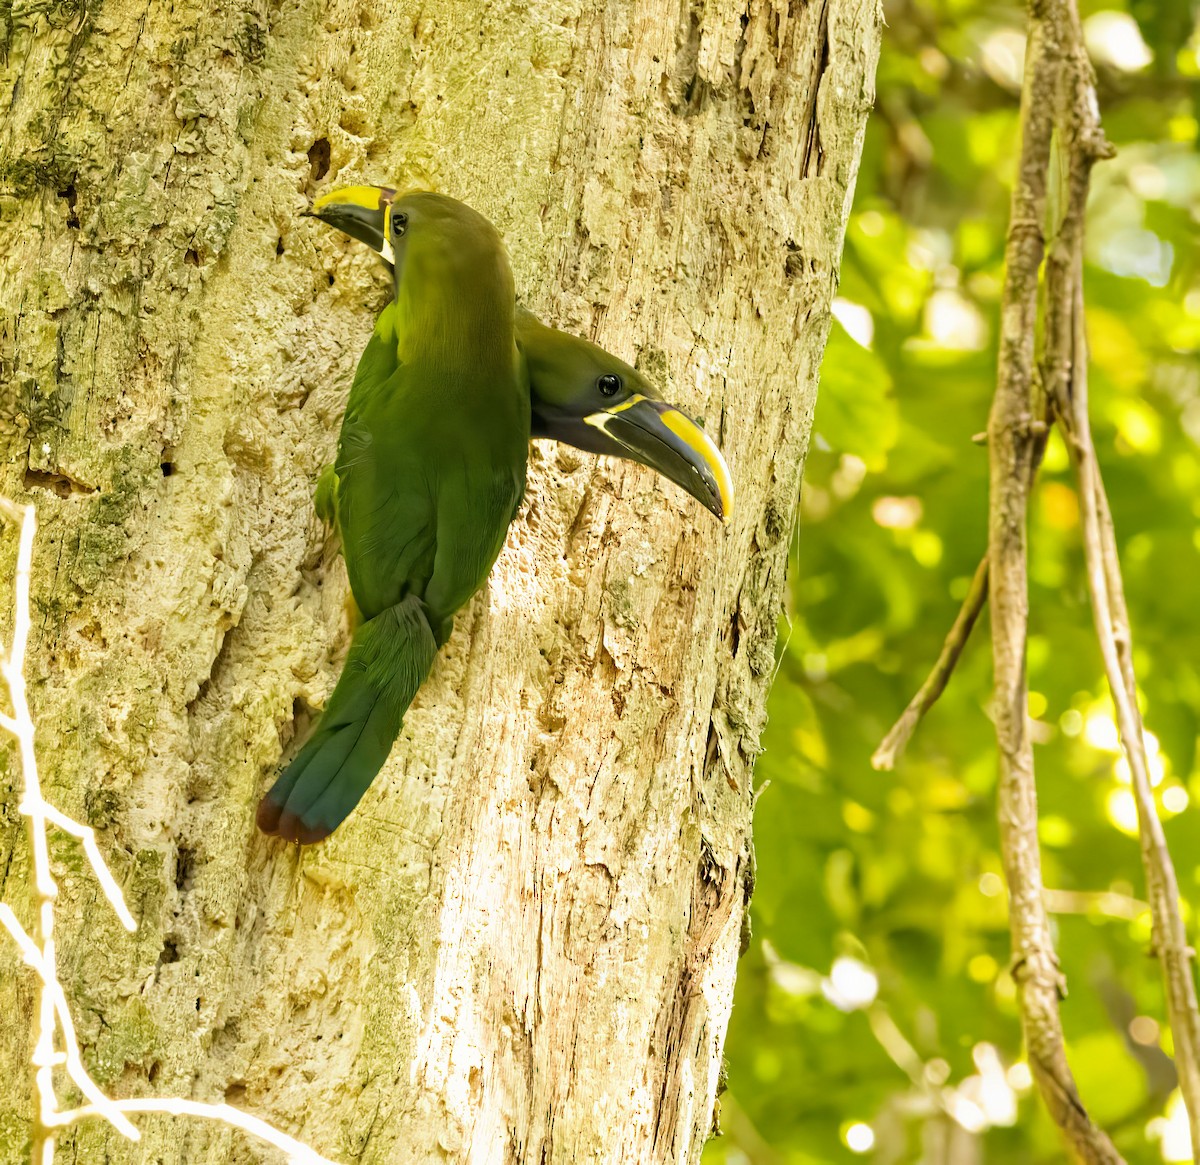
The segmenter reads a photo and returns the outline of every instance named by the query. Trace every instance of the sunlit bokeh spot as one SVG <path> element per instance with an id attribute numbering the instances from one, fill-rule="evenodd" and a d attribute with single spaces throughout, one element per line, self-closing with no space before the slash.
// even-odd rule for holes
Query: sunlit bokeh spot
<path id="1" fill-rule="evenodd" d="M 834 961 L 829 975 L 821 985 L 826 999 L 838 1009 L 847 1012 L 864 1009 L 873 1003 L 878 993 L 878 978 L 872 969 L 857 959 L 849 956 L 841 956 Z"/>
<path id="2" fill-rule="evenodd" d="M 1141 163 L 1131 167 L 1128 173 L 1129 185 L 1139 197 L 1149 201 L 1162 199 L 1167 193 L 1168 187 L 1166 175 L 1160 166 L 1147 163 Z"/>
<path id="3" fill-rule="evenodd" d="M 1060 716 L 1059 725 L 1063 733 L 1069 737 L 1077 737 L 1083 729 L 1084 723 L 1082 714 L 1076 709 L 1072 708 L 1067 710 Z"/>
<path id="4" fill-rule="evenodd" d="M 1088 713 L 1084 727 L 1084 740 L 1094 748 L 1112 752 L 1120 752 L 1120 741 L 1117 725 L 1110 715 L 1099 710 Z"/>
<path id="5" fill-rule="evenodd" d="M 847 800 L 843 805 L 843 818 L 848 828 L 857 833 L 864 833 L 869 831 L 874 827 L 876 819 L 875 814 L 857 802 Z"/>
<path id="6" fill-rule="evenodd" d="M 901 497 L 885 496 L 876 499 L 872 505 L 872 517 L 879 526 L 892 529 L 908 529 L 914 527 L 920 521 L 923 511 L 920 499 L 915 497 Z"/>
<path id="7" fill-rule="evenodd" d="M 1180 1093 L 1177 1089 L 1169 1099 L 1163 1116 L 1152 1119 L 1145 1128 L 1148 1138 L 1159 1141 L 1162 1160 L 1169 1163 L 1192 1162 L 1193 1157 L 1187 1112 Z"/>
<path id="8" fill-rule="evenodd" d="M 862 1122 L 856 1122 L 847 1126 L 843 1132 L 844 1143 L 853 1153 L 864 1154 L 871 1151 L 875 1144 L 875 1134 L 870 1125 Z"/>
<path id="9" fill-rule="evenodd" d="M 1073 530 L 1079 523 L 1079 507 L 1077 495 L 1074 489 L 1060 482 L 1047 482 L 1042 488 L 1039 494 L 1041 512 L 1047 524 L 1054 529 L 1061 531 Z"/>
<path id="10" fill-rule="evenodd" d="M 1137 71 L 1152 63 L 1153 55 L 1143 38 L 1137 21 L 1127 13 L 1111 10 L 1105 10 L 1091 15 L 1084 22 L 1084 36 L 1089 52 L 1094 59 L 1126 72 Z"/>
<path id="11" fill-rule="evenodd" d="M 951 1066 L 945 1059 L 938 1057 L 929 1060 L 925 1065 L 924 1070 L 925 1079 L 934 1086 L 941 1086 L 949 1079 L 951 1072 Z"/>
<path id="12" fill-rule="evenodd" d="M 868 308 L 839 296 L 832 301 L 830 312 L 842 325 L 849 336 L 864 348 L 870 348 L 873 340 L 874 332 L 874 322 L 872 314 Z"/>
<path id="13" fill-rule="evenodd" d="M 1106 798 L 1106 812 L 1110 822 L 1122 832 L 1130 836 L 1137 836 L 1138 830 L 1137 810 L 1134 795 L 1130 789 L 1121 787 L 1111 790 Z"/>
<path id="14" fill-rule="evenodd" d="M 1012 1126 L 1017 1120 L 1017 1097 L 1007 1078 L 1006 1073 L 995 1046 L 987 1042 L 979 1042 L 972 1050 L 972 1056 L 979 1074 L 967 1078 L 958 1088 L 959 1096 L 977 1108 L 983 1115 L 983 1128 L 997 1126 Z"/>
<path id="15" fill-rule="evenodd" d="M 1155 287 L 1163 287 L 1169 279 L 1174 257 L 1174 247 L 1151 231 L 1135 227 L 1128 227 L 1109 234 L 1099 245 L 1099 261 L 1114 275 L 1142 278 Z"/>
<path id="16" fill-rule="evenodd" d="M 1039 820 L 1038 833 L 1040 840 L 1047 846 L 1054 848 L 1061 848 L 1071 844 L 1075 836 L 1075 828 L 1068 819 L 1060 815 L 1046 815 Z"/>
<path id="17" fill-rule="evenodd" d="M 979 954 L 972 957 L 967 964 L 967 974 L 972 981 L 983 984 L 990 983 L 995 977 L 998 971 L 998 964 L 992 956 L 985 954 Z"/>
<path id="18" fill-rule="evenodd" d="M 838 465 L 831 479 L 832 490 L 839 500 L 850 500 L 858 490 L 867 474 L 867 466 L 862 459 L 852 454 L 844 454 L 839 460 Z"/>
<path id="19" fill-rule="evenodd" d="M 1119 435 L 1124 443 L 1139 453 L 1154 454 L 1161 448 L 1161 424 L 1156 414 L 1150 409 L 1140 402 L 1123 402 L 1123 406 L 1117 414 Z M 1137 553 L 1139 542 L 1148 547 L 1147 540 L 1134 538 L 1130 548 L 1135 557 L 1140 557 Z"/>
<path id="20" fill-rule="evenodd" d="M 944 548 L 941 538 L 931 530 L 918 530 L 913 533 L 910 548 L 914 558 L 921 566 L 931 569 L 937 566 L 941 560 Z"/>
<path id="21" fill-rule="evenodd" d="M 1153 932 L 1153 917 L 1150 909 L 1146 908 L 1139 911 L 1136 916 L 1131 920 L 1129 928 L 1130 940 L 1138 944 L 1148 944 L 1151 940 Z"/>
<path id="22" fill-rule="evenodd" d="M 980 876 L 978 885 L 981 893 L 987 897 L 995 897 L 1003 894 L 1004 886 L 1001 877 L 992 872 L 986 872 Z"/>
<path id="23" fill-rule="evenodd" d="M 1016 999 L 1016 985 L 1011 975 L 1006 973 L 998 976 L 995 981 L 992 989 L 997 1001 L 1014 1004 Z"/>
<path id="24" fill-rule="evenodd" d="M 817 993 L 821 988 L 823 980 L 819 973 L 813 969 L 779 958 L 776 954 L 771 961 L 769 971 L 772 983 L 785 994 L 797 998 L 807 998 Z"/>
<path id="25" fill-rule="evenodd" d="M 880 212 L 875 210 L 868 210 L 857 216 L 856 221 L 858 228 L 866 235 L 873 238 L 881 236 L 886 226 L 886 220 Z"/>
<path id="26" fill-rule="evenodd" d="M 982 1107 L 975 1101 L 961 1094 L 961 1088 L 946 1099 L 947 1107 L 953 1119 L 968 1132 L 977 1134 L 983 1132 L 988 1126 L 988 1119 Z"/>
<path id="27" fill-rule="evenodd" d="M 950 264 L 954 254 L 954 240 L 947 231 L 934 228 L 921 228 L 912 231 L 905 256 L 912 267 L 933 272 L 946 267 Z"/>
<path id="28" fill-rule="evenodd" d="M 961 351 L 977 351 L 987 344 L 988 330 L 986 321 L 976 305 L 955 289 L 943 289 L 933 293 L 927 302 L 925 316 L 925 324 L 928 334 L 937 345 L 945 349 Z"/>
<path id="29" fill-rule="evenodd" d="M 981 63 L 984 70 L 994 82 L 1013 92 L 1019 91 L 1023 78 L 1026 37 L 1025 30 L 1016 28 L 1001 28 L 990 34 L 981 46 Z"/>
<path id="30" fill-rule="evenodd" d="M 1018 1093 L 1029 1091 L 1033 1084 L 1033 1079 L 1031 1069 L 1026 1061 L 1017 1061 L 1011 1065 L 1007 1071 L 1006 1075 L 1009 1085 Z"/>
<path id="31" fill-rule="evenodd" d="M 1164 790 L 1162 794 L 1162 803 L 1165 810 L 1172 814 L 1178 814 L 1183 812 L 1187 809 L 1189 802 L 1189 796 L 1187 791 L 1183 786 L 1174 785 Z"/>

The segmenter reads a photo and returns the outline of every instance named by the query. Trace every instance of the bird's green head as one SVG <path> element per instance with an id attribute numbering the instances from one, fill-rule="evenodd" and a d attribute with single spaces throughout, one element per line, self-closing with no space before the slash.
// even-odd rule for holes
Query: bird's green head
<path id="1" fill-rule="evenodd" d="M 392 270 L 394 285 L 399 296 L 405 270 L 411 262 L 418 262 L 415 277 L 418 283 L 433 270 L 442 273 L 453 269 L 469 283 L 497 275 L 511 284 L 511 273 L 501 239 L 491 222 L 464 203 L 442 194 L 421 190 L 398 191 L 391 187 L 351 186 L 333 190 L 317 199 L 310 214 L 375 249 Z M 500 259 L 485 269 L 481 265 L 485 256 Z"/>
<path id="2" fill-rule="evenodd" d="M 588 451 L 634 460 L 651 467 L 690 494 L 725 523 L 732 513 L 734 489 L 728 467 L 718 447 L 694 420 L 664 400 L 649 382 L 632 367 L 591 342 L 544 325 L 531 312 L 519 307 L 516 314 L 516 335 L 529 367 L 533 436 L 558 440 Z M 314 202 L 312 215 L 371 247 L 394 269 L 407 220 L 402 212 L 417 198 L 448 200 L 436 195 L 399 195 L 393 187 L 353 186 L 332 191 Z"/>
<path id="3" fill-rule="evenodd" d="M 660 394 L 636 369 L 587 340 L 543 325 L 532 312 L 517 308 L 517 338 L 528 363 L 533 404 L 532 435 L 562 441 L 592 452 L 630 459 L 649 466 L 691 494 L 723 522 L 730 520 L 734 493 L 730 472 L 718 447 L 694 419 L 663 400 Z"/>

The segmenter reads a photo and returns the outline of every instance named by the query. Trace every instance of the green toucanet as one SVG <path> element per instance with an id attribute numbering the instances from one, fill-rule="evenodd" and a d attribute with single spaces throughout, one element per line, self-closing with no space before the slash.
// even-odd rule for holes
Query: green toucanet
<path id="1" fill-rule="evenodd" d="M 683 488 L 723 521 L 728 520 L 734 500 L 730 473 L 717 446 L 690 417 L 664 402 L 655 388 L 635 369 L 591 342 L 543 325 L 533 313 L 518 305 L 516 319 L 517 342 L 528 360 L 531 403 L 531 436 L 558 440 L 591 452 L 635 460 L 654 469 Z M 386 210 L 398 196 L 395 188 L 360 186 L 338 189 L 315 201 L 312 215 L 373 248 L 390 267 L 395 255 L 386 234 Z"/>
<path id="2" fill-rule="evenodd" d="M 346 666 L 315 732 L 261 803 L 257 820 L 264 831 L 304 843 L 322 839 L 348 815 L 386 759 L 403 715 L 450 629 L 453 613 L 485 581 L 521 495 L 528 436 L 554 437 L 588 450 L 631 458 L 653 467 L 688 491 L 724 521 L 732 505 L 732 483 L 720 451 L 694 422 L 664 402 L 636 370 L 587 341 L 547 327 L 522 308 L 507 317 L 518 355 L 516 370 L 487 385 L 481 369 L 504 364 L 496 331 L 479 326 L 478 299 L 487 299 L 487 317 L 496 317 L 497 280 L 479 276 L 498 256 L 511 292 L 511 280 L 498 236 L 475 212 L 449 199 L 427 194 L 398 197 L 388 188 L 352 187 L 328 194 L 314 206 L 315 215 L 370 244 L 394 269 L 395 298 L 383 312 L 354 379 L 335 463 L 318 484 L 317 511 L 340 531 L 353 597 L 361 615 Z M 504 495 L 510 509 L 494 506 L 498 467 L 512 468 L 511 443 L 493 430 L 521 440 L 520 487 Z M 441 561 L 470 563 L 457 575 L 453 606 L 444 602 L 434 579 Z M 424 479 L 426 502 L 414 504 L 412 478 Z M 525 416 L 514 423 L 510 406 L 519 397 Z M 394 230 L 397 211 L 406 216 L 407 231 Z M 439 212 L 414 213 L 424 199 Z"/>
<path id="3" fill-rule="evenodd" d="M 530 430 L 528 375 L 515 339 L 514 281 L 503 245 L 493 226 L 475 211 L 445 196 L 419 192 L 396 200 L 387 210 L 385 232 L 394 256 L 394 298 L 381 314 L 354 377 L 340 434 L 336 463 L 336 516 L 353 597 L 361 615 L 342 674 L 312 736 L 260 803 L 257 820 L 262 831 L 307 844 L 324 838 L 349 814 L 385 762 L 406 710 L 452 628 L 453 615 L 484 583 L 523 495 Z"/>

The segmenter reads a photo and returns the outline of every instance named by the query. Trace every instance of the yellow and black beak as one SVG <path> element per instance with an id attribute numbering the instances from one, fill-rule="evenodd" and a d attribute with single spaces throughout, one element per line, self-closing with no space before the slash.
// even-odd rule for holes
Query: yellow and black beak
<path id="1" fill-rule="evenodd" d="M 390 235 L 390 217 L 388 211 L 397 194 L 394 188 L 371 186 L 353 186 L 333 190 L 314 201 L 311 215 L 371 247 L 390 265 L 394 266 L 395 256 Z"/>
<path id="2" fill-rule="evenodd" d="M 719 449 L 699 425 L 685 414 L 667 403 L 635 393 L 627 399 L 609 409 L 593 413 L 584 418 L 587 424 L 599 430 L 619 448 L 611 451 L 617 455 L 641 462 L 674 482 L 699 501 L 725 524 L 729 521 L 733 509 L 734 489 L 728 467 Z"/>

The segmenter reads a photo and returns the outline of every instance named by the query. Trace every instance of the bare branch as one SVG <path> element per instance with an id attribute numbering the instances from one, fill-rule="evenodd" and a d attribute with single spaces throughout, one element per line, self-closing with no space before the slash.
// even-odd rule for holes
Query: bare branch
<path id="1" fill-rule="evenodd" d="M 891 770 L 906 747 L 919 722 L 944 691 L 986 600 L 988 588 L 988 561 L 986 554 L 977 568 L 956 619 L 944 642 L 940 655 L 928 677 L 871 757 L 871 764 L 877 770 Z"/>
<path id="2" fill-rule="evenodd" d="M 1076 470 L 1081 505 L 1084 548 L 1094 621 L 1124 749 L 1129 763 L 1138 815 L 1140 843 L 1153 921 L 1154 946 L 1162 965 L 1180 1089 L 1188 1112 L 1193 1145 L 1200 1145 L 1200 1021 L 1191 951 L 1179 905 L 1178 884 L 1152 790 L 1133 667 L 1130 627 L 1111 516 L 1091 435 L 1088 411 L 1088 357 L 1082 293 L 1084 221 L 1089 174 L 1095 160 L 1110 153 L 1097 120 L 1091 70 L 1076 20 L 1070 26 L 1068 90 L 1061 143 L 1066 156 L 1067 197 L 1062 224 L 1047 270 L 1048 303 L 1047 366 L 1054 378 L 1053 396 Z"/>
<path id="3" fill-rule="evenodd" d="M 1088 412 L 1088 355 L 1083 299 L 1083 261 L 1086 205 L 1091 169 L 1096 160 L 1112 155 L 1099 122 L 1093 74 L 1074 7 L 1066 4 L 1061 30 L 1065 59 L 1058 143 L 1064 157 L 1065 195 L 1061 223 L 1047 262 L 1046 383 L 1075 466 L 1081 504 L 1083 539 L 1094 622 L 1123 745 L 1131 771 L 1156 952 L 1161 962 L 1181 1093 L 1188 1112 L 1193 1146 L 1200 1146 L 1200 1021 L 1191 951 L 1179 904 L 1178 883 L 1153 795 L 1133 667 L 1130 626 L 1112 520 L 1092 437 Z"/>
<path id="4" fill-rule="evenodd" d="M 1153 922 L 1154 949 L 1163 966 L 1168 1019 L 1171 1028 L 1181 1093 L 1188 1113 L 1193 1147 L 1200 1144 L 1200 1020 L 1193 964 L 1196 955 L 1189 943 L 1181 910 L 1178 882 L 1152 791 L 1132 661 L 1132 643 L 1110 509 L 1088 434 L 1097 514 L 1109 601 L 1108 634 L 1100 633 L 1112 694 L 1117 707 L 1120 733 L 1130 765 L 1138 811 L 1139 835 Z M 1110 651 L 1114 651 L 1120 668 L 1115 677 L 1109 666 Z M 1099 604 L 1093 603 L 1098 628 L 1102 621 Z M 1122 699 L 1117 697 L 1123 683 Z"/>
<path id="5" fill-rule="evenodd" d="M 1037 832 L 1037 796 L 1027 709 L 1026 654 L 1028 626 L 1027 519 L 1029 492 L 1044 435 L 1044 403 L 1039 399 L 1034 374 L 1038 273 L 1043 253 L 1042 225 L 1046 208 L 1046 185 L 1061 59 L 1061 30 L 1070 0 L 1031 0 L 1029 35 L 1021 107 L 1022 147 L 1007 245 L 997 386 L 989 421 L 990 489 L 989 541 L 991 618 L 995 677 L 994 712 L 999 753 L 998 807 L 1002 856 L 1009 889 L 1014 978 L 1019 986 L 1022 1020 L 1031 1069 L 1051 1115 L 1075 1153 L 1085 1162 L 1110 1163 L 1122 1160 L 1107 1135 L 1092 1122 L 1080 1098 L 1066 1059 L 1059 1006 L 1062 983 L 1045 906 Z"/>
<path id="6" fill-rule="evenodd" d="M 123 895 L 108 867 L 98 846 L 94 830 L 75 821 L 47 803 L 43 803 L 39 810 L 48 823 L 78 839 L 82 842 L 89 863 L 102 888 L 103 893 L 127 931 L 134 932 L 137 928 L 137 924 L 125 903 Z M 18 809 L 23 813 L 30 813 L 32 808 L 23 803 Z"/>

